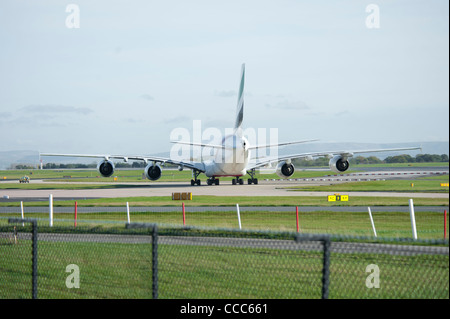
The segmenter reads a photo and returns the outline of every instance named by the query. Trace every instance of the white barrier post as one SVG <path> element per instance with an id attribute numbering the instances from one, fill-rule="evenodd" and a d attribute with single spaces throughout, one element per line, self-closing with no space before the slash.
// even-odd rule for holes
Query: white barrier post
<path id="1" fill-rule="evenodd" d="M 417 234 L 415 218 L 414 208 L 413 199 L 409 199 L 410 216 L 411 220 L 412 234 L 414 239 L 417 239 Z"/>
<path id="2" fill-rule="evenodd" d="M 130 215 L 129 206 L 129 202 L 126 203 L 127 209 L 127 219 L 129 225 L 130 223 Z"/>
<path id="3" fill-rule="evenodd" d="M 372 227 L 374 234 L 375 237 L 377 237 L 377 235 L 373 219 L 370 207 L 368 207 L 368 210 L 369 214 Z"/>
<path id="4" fill-rule="evenodd" d="M 53 225 L 53 197 L 51 193 L 49 196 L 49 226 L 52 227 Z"/>
<path id="5" fill-rule="evenodd" d="M 21 218 L 24 219 L 24 213 L 23 202 L 22 200 L 20 206 L 21 204 Z M 22 226 L 24 226 L 24 223 L 22 223 Z"/>
<path id="6" fill-rule="evenodd" d="M 239 205 L 237 204 L 236 203 L 237 213 L 239 225 L 239 229 L 241 229 L 241 221 L 240 216 Z"/>

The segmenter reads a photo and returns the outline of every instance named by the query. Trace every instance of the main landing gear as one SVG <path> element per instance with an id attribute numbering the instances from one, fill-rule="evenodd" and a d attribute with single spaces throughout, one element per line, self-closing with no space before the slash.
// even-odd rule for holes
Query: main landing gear
<path id="1" fill-rule="evenodd" d="M 258 184 L 258 180 L 255 176 L 255 169 L 246 172 L 250 175 L 250 179 L 249 177 L 248 182 L 249 185 L 253 184 L 257 185 Z M 191 186 L 197 185 L 201 185 L 201 183 L 198 177 L 201 172 L 196 170 L 193 170 L 193 178 L 195 178 L 191 180 Z M 219 185 L 219 179 L 215 177 L 211 177 L 207 179 L 207 185 Z M 232 179 L 232 185 L 242 185 L 244 184 L 244 180 L 238 176 L 236 176 L 236 177 Z"/>
<path id="2" fill-rule="evenodd" d="M 243 185 L 243 179 L 242 179 L 238 177 L 236 177 L 236 178 L 232 180 L 232 185 L 238 185 L 236 184 Z"/>
<path id="3" fill-rule="evenodd" d="M 207 185 L 219 185 L 219 179 L 217 179 L 214 177 L 210 178 L 207 181 Z"/>
<path id="4" fill-rule="evenodd" d="M 249 171 L 246 172 L 250 175 L 250 179 L 249 177 L 248 182 L 249 185 L 253 184 L 257 185 L 258 184 L 258 180 L 259 179 L 255 178 L 255 169 L 253 169 Z M 235 185 L 240 184 L 238 185 L 242 185 L 244 184 L 244 180 L 242 178 L 236 177 L 236 178 L 232 180 L 232 184 Z"/>
<path id="5" fill-rule="evenodd" d="M 194 179 L 191 179 L 191 186 L 198 185 L 196 186 L 200 186 L 201 184 L 201 183 L 200 179 L 197 179 L 197 178 L 201 172 L 196 170 L 193 170 L 192 172 Z"/>
<path id="6" fill-rule="evenodd" d="M 252 183 L 256 185 L 258 184 L 258 179 L 254 177 L 255 175 L 255 169 L 253 169 L 247 172 L 250 176 L 251 178 L 248 179 L 248 184 L 251 185 Z"/>

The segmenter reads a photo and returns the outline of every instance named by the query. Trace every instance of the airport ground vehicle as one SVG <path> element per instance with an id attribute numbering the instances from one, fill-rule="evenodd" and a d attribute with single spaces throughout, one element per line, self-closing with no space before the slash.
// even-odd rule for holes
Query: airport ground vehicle
<path id="1" fill-rule="evenodd" d="M 19 181 L 21 183 L 29 183 L 30 179 L 28 176 L 24 176 L 20 178 Z"/>

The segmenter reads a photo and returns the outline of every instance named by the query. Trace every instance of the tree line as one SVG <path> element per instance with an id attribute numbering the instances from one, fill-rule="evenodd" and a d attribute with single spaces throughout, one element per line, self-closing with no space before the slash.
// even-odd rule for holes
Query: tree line
<path id="1" fill-rule="evenodd" d="M 446 154 L 439 155 L 435 154 L 419 154 L 414 157 L 404 154 L 402 155 L 391 156 L 387 157 L 383 160 L 375 156 L 363 157 L 365 156 L 358 156 L 350 158 L 349 161 L 352 164 L 382 164 L 405 163 L 414 163 L 449 162 L 449 156 Z M 311 160 L 298 159 L 293 161 L 295 165 L 308 167 L 309 166 L 328 166 L 329 158 L 323 157 Z"/>

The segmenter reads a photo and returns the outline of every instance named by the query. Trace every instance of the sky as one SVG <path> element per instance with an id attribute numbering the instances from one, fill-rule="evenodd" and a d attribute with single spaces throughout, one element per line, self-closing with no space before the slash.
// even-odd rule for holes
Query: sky
<path id="1" fill-rule="evenodd" d="M 166 1 L 38 0 L 1 0 L 0 7 L 0 150 L 37 150 L 41 152 L 146 155 L 169 151 L 173 129 L 182 128 L 192 132 L 195 121 L 201 121 L 201 129 L 217 128 L 223 132 L 234 125 L 241 64 L 246 64 L 244 128 L 277 129 L 279 142 L 318 138 L 321 142 L 396 143 L 449 141 L 449 2 L 442 0 L 299 1 L 295 0 L 267 1 L 170 0 Z"/>

